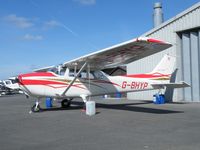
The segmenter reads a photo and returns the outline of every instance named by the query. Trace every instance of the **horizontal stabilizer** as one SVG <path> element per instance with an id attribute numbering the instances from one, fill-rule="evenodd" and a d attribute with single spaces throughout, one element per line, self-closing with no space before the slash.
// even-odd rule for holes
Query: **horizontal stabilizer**
<path id="1" fill-rule="evenodd" d="M 182 81 L 178 83 L 160 83 L 150 84 L 155 88 L 162 88 L 166 87 L 171 88 L 181 88 L 190 87 L 190 85 L 183 81 Z"/>

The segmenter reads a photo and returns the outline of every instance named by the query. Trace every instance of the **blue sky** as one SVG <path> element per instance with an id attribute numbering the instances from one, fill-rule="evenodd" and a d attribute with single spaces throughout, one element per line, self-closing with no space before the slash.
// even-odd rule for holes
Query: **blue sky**
<path id="1" fill-rule="evenodd" d="M 102 49 L 139 36 L 153 27 L 152 18 L 153 8 L 153 4 L 158 1 L 161 1 L 163 5 L 164 19 L 167 20 L 184 10 L 200 1 L 198 0 L 0 0 L 0 51 L 1 55 L 0 64 L 0 79 L 4 79 L 10 76 L 16 75 L 20 73 L 30 72 L 33 69 L 61 63 L 91 52 Z"/>

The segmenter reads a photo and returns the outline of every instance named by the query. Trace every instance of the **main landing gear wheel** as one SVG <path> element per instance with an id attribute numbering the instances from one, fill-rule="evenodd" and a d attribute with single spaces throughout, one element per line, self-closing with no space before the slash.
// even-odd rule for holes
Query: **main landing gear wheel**
<path id="1" fill-rule="evenodd" d="M 62 100 L 61 104 L 62 108 L 66 108 L 70 107 L 72 99 L 65 99 L 63 100 Z"/>
<path id="2" fill-rule="evenodd" d="M 40 112 L 41 110 L 39 103 L 36 107 L 36 104 L 35 104 L 31 107 L 31 111 L 34 112 Z"/>

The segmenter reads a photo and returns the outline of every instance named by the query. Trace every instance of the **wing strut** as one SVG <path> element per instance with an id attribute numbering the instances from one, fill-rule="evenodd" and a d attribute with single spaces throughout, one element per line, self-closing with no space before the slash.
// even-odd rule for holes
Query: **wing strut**
<path id="1" fill-rule="evenodd" d="M 79 71 L 75 76 L 73 80 L 72 80 L 68 86 L 62 94 L 62 96 L 65 96 L 66 93 L 70 88 L 75 81 L 83 70 L 87 64 L 87 62 L 85 62 Z"/>

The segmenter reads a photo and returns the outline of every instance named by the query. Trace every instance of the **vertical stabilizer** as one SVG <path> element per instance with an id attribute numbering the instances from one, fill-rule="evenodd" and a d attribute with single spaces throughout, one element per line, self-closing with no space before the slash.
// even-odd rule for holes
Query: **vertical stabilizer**
<path id="1" fill-rule="evenodd" d="M 165 75 L 171 75 L 173 73 L 175 64 L 176 57 L 168 55 L 164 55 L 164 57 L 162 59 L 155 68 L 154 68 L 152 72 L 151 72 L 152 74 L 157 73 Z"/>

